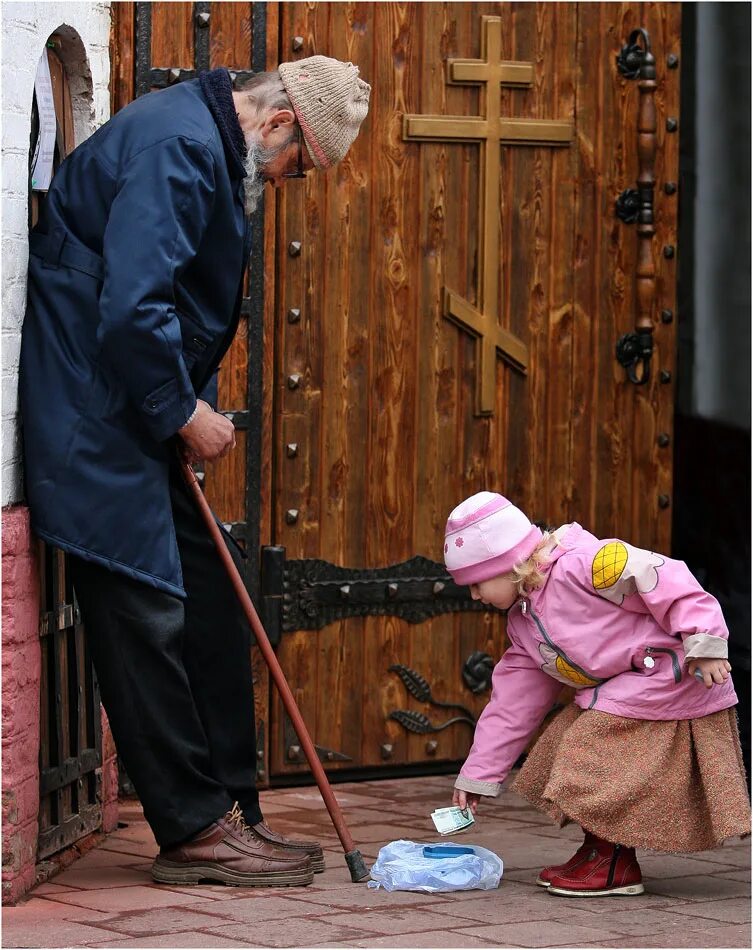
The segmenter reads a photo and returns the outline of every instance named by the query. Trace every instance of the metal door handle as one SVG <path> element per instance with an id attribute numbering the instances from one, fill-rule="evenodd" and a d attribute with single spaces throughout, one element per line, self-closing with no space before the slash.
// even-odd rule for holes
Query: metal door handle
<path id="1" fill-rule="evenodd" d="M 650 364 L 653 348 L 653 315 L 656 287 L 656 272 L 653 255 L 654 219 L 654 171 L 656 151 L 656 112 L 654 99 L 656 87 L 656 70 L 648 33 L 643 29 L 635 29 L 617 58 L 618 71 L 627 79 L 638 79 L 639 97 L 637 140 L 639 164 L 639 174 L 637 182 L 637 220 L 638 250 L 636 271 L 637 313 L 635 331 L 624 335 L 617 342 L 616 359 L 626 369 L 628 378 L 633 384 L 642 385 L 648 383 L 650 376 Z M 624 194 L 618 199 L 624 211 L 626 200 Z"/>

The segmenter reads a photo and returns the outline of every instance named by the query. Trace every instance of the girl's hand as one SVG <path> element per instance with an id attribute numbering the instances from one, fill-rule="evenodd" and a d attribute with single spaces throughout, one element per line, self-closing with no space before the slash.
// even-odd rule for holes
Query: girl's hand
<path id="1" fill-rule="evenodd" d="M 453 804 L 464 810 L 470 806 L 471 812 L 475 817 L 477 810 L 478 804 L 481 798 L 480 794 L 467 792 L 456 788 L 453 794 Z"/>
<path id="2" fill-rule="evenodd" d="M 723 684 L 729 677 L 731 666 L 728 661 L 723 659 L 703 658 L 693 658 L 688 663 L 688 672 L 692 677 L 697 669 L 703 673 L 703 683 L 709 690 L 715 683 L 719 685 Z"/>

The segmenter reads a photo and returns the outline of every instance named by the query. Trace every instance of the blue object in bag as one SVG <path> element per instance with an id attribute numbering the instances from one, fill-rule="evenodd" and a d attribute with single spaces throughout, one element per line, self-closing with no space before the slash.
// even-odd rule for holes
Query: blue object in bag
<path id="1" fill-rule="evenodd" d="M 439 859 L 447 857 L 457 857 L 463 855 L 475 853 L 472 847 L 454 846 L 427 846 L 423 848 L 423 856 L 430 858 Z"/>
<path id="2" fill-rule="evenodd" d="M 429 846 L 406 840 L 398 840 L 389 843 L 380 849 L 377 859 L 371 870 L 371 879 L 368 884 L 369 888 L 382 888 L 389 892 L 398 890 L 417 891 L 432 893 L 476 889 L 489 890 L 498 888 L 503 870 L 503 862 L 496 854 L 480 846 L 465 847 L 434 845 Z M 448 855 L 450 851 L 455 852 L 462 851 L 467 853 Z M 438 852 L 432 856 L 427 855 L 427 851 Z"/>

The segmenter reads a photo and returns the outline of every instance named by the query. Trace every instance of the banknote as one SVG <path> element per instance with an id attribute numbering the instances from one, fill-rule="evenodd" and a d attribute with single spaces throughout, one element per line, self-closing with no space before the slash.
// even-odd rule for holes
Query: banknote
<path id="1" fill-rule="evenodd" d="M 435 810 L 431 815 L 432 820 L 438 832 L 442 835 L 452 835 L 461 832 L 473 824 L 475 820 L 470 808 L 462 809 L 456 806 L 451 806 Z"/>

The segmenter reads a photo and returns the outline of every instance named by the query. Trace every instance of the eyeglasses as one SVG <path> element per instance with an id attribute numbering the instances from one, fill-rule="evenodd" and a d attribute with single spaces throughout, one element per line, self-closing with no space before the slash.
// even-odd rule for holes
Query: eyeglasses
<path id="1" fill-rule="evenodd" d="M 306 179 L 306 172 L 303 166 L 303 135 L 299 124 L 298 126 L 298 141 L 297 164 L 296 170 L 291 172 L 283 172 L 281 176 L 284 179 Z"/>

